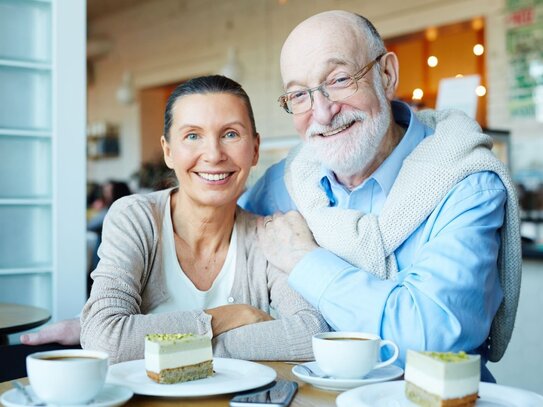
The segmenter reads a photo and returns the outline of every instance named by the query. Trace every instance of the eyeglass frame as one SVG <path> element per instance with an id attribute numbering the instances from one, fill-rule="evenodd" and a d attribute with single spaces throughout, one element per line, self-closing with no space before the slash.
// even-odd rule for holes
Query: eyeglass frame
<path id="1" fill-rule="evenodd" d="M 314 103 L 313 92 L 320 91 L 330 102 L 335 102 L 346 99 L 354 95 L 358 90 L 358 81 L 364 77 L 379 61 L 382 57 L 386 55 L 386 52 L 381 54 L 369 63 L 362 67 L 359 71 L 352 75 L 348 75 L 356 86 L 355 91 L 350 95 L 341 99 L 331 101 L 325 86 L 328 80 L 324 81 L 317 86 L 312 88 L 300 89 L 282 94 L 277 100 L 282 108 L 289 114 L 297 115 L 306 113 L 312 109 Z M 294 93 L 302 91 L 309 92 L 310 101 L 310 105 L 308 109 L 302 112 L 294 113 L 289 109 L 287 101 L 287 95 Z"/>

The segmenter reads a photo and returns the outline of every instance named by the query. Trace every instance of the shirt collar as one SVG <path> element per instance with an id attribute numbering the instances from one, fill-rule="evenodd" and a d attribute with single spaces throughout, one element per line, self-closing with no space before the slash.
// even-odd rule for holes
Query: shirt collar
<path id="1" fill-rule="evenodd" d="M 378 183 L 387 196 L 388 195 L 405 159 L 425 137 L 432 134 L 434 130 L 421 123 L 406 103 L 399 101 L 392 101 L 391 104 L 394 120 L 399 124 L 407 128 L 406 132 L 400 142 L 385 160 L 367 180 L 355 189 L 361 188 L 368 180 L 373 179 Z M 326 184 L 341 188 L 343 187 L 336 179 L 334 173 L 325 167 L 321 167 L 321 172 L 323 176 L 321 179 L 321 185 Z M 324 187 L 329 198 L 331 197 L 331 189 Z M 323 179 L 327 177 L 328 183 Z"/>

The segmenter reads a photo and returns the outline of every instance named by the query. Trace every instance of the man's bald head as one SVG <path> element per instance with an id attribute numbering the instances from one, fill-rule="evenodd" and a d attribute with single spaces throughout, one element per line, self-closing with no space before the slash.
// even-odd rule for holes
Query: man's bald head
<path id="1" fill-rule="evenodd" d="M 372 59 L 386 51 L 383 41 L 373 24 L 364 17 L 357 14 L 341 10 L 334 10 L 320 13 L 310 17 L 294 28 L 287 38 L 282 48 L 280 61 L 282 74 L 284 66 L 289 64 L 299 56 L 302 49 L 304 53 L 311 54 L 320 52 L 321 48 L 336 47 L 340 44 L 350 43 L 351 52 L 358 53 L 360 57 L 366 60 Z"/>

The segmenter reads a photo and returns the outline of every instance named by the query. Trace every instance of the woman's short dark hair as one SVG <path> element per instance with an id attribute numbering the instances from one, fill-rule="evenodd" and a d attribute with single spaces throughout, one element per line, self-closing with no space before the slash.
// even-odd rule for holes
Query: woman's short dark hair
<path id="1" fill-rule="evenodd" d="M 164 136 L 169 142 L 169 132 L 173 121 L 172 112 L 175 102 L 180 98 L 184 96 L 196 94 L 201 94 L 224 93 L 240 97 L 246 106 L 251 124 L 253 135 L 257 135 L 253 111 L 249 97 L 240 84 L 231 79 L 221 75 L 210 75 L 194 78 L 177 86 L 171 94 L 168 99 L 165 112 L 164 125 Z"/>

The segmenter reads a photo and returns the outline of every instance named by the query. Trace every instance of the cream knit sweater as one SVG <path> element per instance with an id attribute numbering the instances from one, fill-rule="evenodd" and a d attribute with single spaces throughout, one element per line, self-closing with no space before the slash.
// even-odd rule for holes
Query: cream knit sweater
<path id="1" fill-rule="evenodd" d="M 519 297 L 521 274 L 521 253 L 518 202 L 514 185 L 506 168 L 491 152 L 492 138 L 482 133 L 477 123 L 458 111 L 429 111 L 417 112 L 419 120 L 435 130 L 435 134 L 423 140 L 405 160 L 379 216 L 354 210 L 329 207 L 329 200 L 320 186 L 321 166 L 309 149 L 303 145 L 292 151 L 286 160 L 285 182 L 290 195 L 307 222 L 318 244 L 360 268 L 382 279 L 394 278 L 398 267 L 393 253 L 429 215 L 455 184 L 471 174 L 483 171 L 493 171 L 499 176 L 507 191 L 504 225 L 501 230 L 501 245 L 498 261 L 500 281 L 504 291 L 504 299 L 493 321 L 489 339 L 489 360 L 496 361 L 501 359 L 511 338 Z"/>
<path id="2" fill-rule="evenodd" d="M 211 334 L 211 316 L 201 309 L 150 314 L 151 310 L 168 299 L 167 283 L 162 268 L 162 227 L 165 207 L 172 189 L 141 195 L 133 195 L 120 199 L 113 204 L 105 219 L 102 243 L 99 250 L 100 262 L 92 274 L 94 281 L 90 297 L 84 307 L 81 317 L 81 343 L 84 348 L 103 350 L 109 354 L 111 363 L 144 358 L 144 335 L 152 333 L 177 333 L 190 332 L 203 335 Z M 230 294 L 234 304 L 249 304 L 268 313 L 274 308 L 278 315 L 276 319 L 248 325 L 223 333 L 213 339 L 214 357 L 228 357 L 253 360 L 307 360 L 313 357 L 311 341 L 312 335 L 329 329 L 322 316 L 288 285 L 288 276 L 267 262 L 256 241 L 256 217 L 238 208 L 236 215 L 237 237 L 236 272 L 233 286 Z"/>

